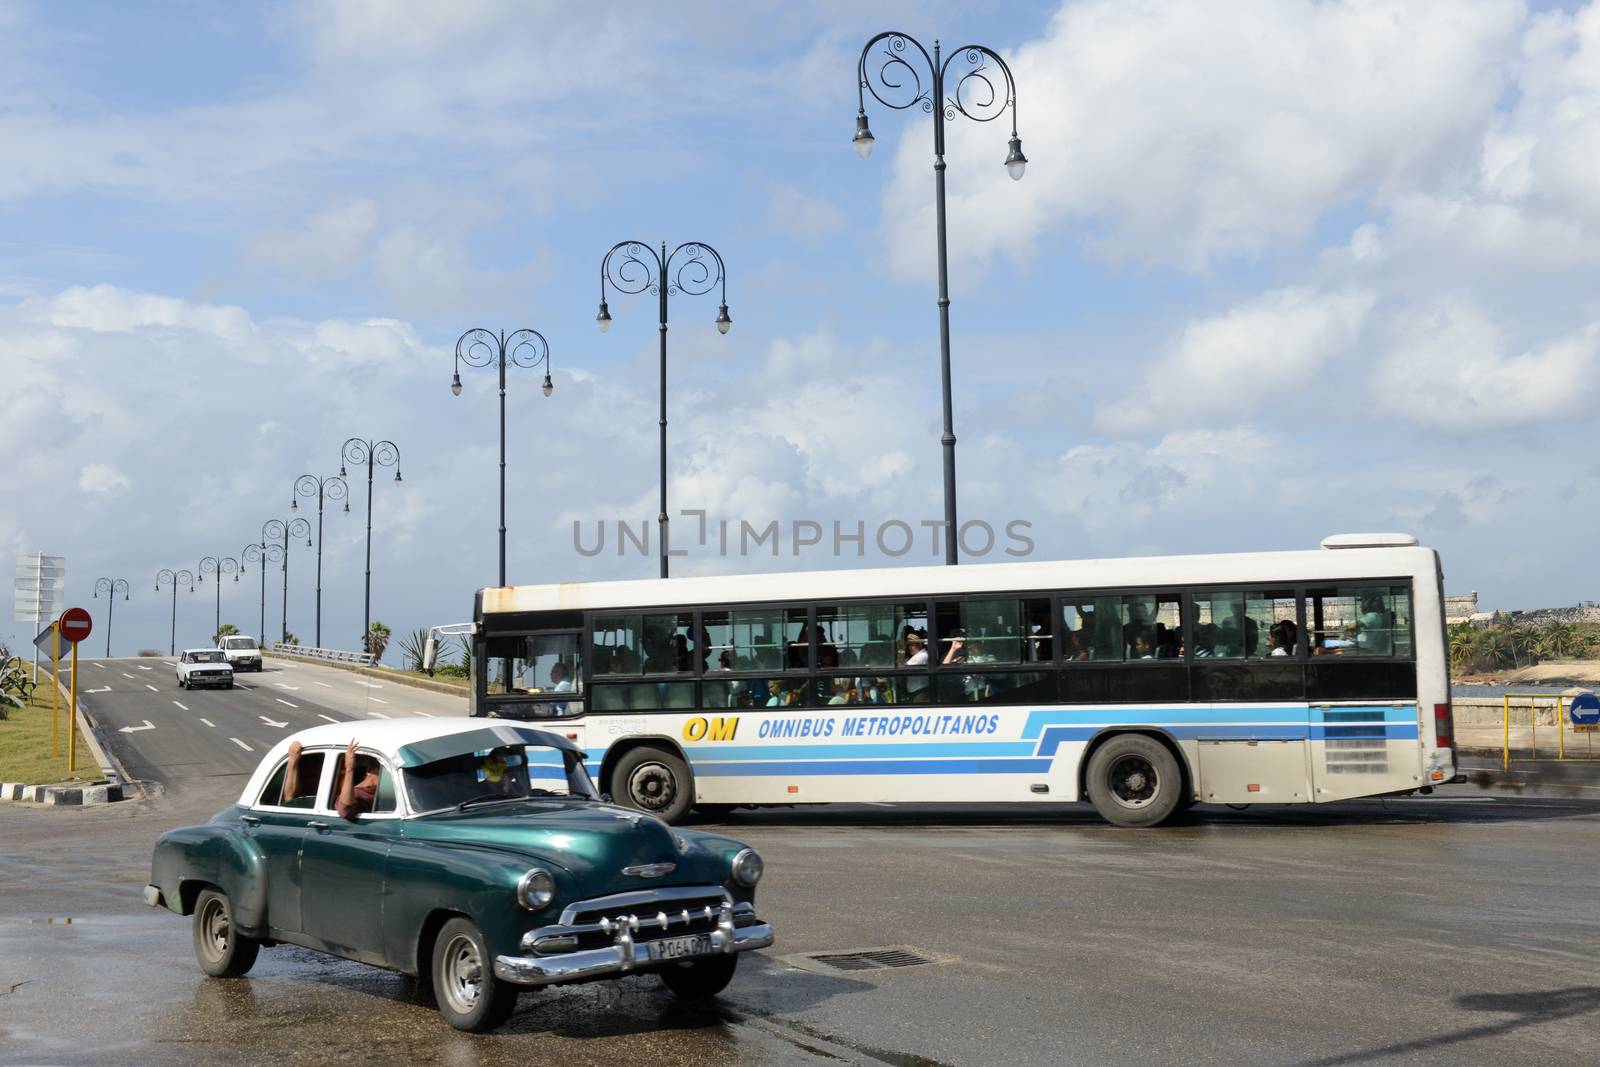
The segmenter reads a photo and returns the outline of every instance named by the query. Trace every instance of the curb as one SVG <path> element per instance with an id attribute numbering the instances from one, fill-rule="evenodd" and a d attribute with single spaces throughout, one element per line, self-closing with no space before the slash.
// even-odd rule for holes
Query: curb
<path id="1" fill-rule="evenodd" d="M 465 700 L 470 697 L 470 688 L 413 677 L 403 672 L 379 668 L 371 668 L 333 662 L 282 655 L 276 652 L 264 651 L 263 655 L 283 662 L 319 666 L 382 679 L 406 686 L 457 696 Z"/>
<path id="2" fill-rule="evenodd" d="M 77 707 L 76 726 L 82 735 L 89 754 L 97 764 L 102 780 L 80 786 L 50 785 L 26 785 L 19 783 L 0 783 L 0 803 L 34 803 L 57 806 L 82 806 L 102 804 L 125 799 L 127 777 L 100 736 L 97 725 L 89 715 L 80 700 Z M 64 703 L 70 703 L 70 694 L 57 683 Z"/>
<path id="3" fill-rule="evenodd" d="M 105 782 L 81 786 L 25 785 L 17 783 L 0 783 L 0 802 L 21 803 L 31 802 L 50 806 L 80 806 L 106 803 L 122 799 L 122 786 Z"/>

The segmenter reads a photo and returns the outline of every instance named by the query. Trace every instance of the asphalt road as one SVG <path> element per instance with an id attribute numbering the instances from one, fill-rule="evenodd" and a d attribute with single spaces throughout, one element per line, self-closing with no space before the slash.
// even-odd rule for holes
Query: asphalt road
<path id="1" fill-rule="evenodd" d="M 186 921 L 139 903 L 153 837 L 167 827 L 201 819 L 233 797 L 251 758 L 221 767 L 231 737 L 262 745 L 277 735 L 279 698 L 313 720 L 370 715 L 373 705 L 319 667 L 262 676 L 263 688 L 193 696 L 239 703 L 220 710 L 142 682 L 101 695 L 96 714 L 155 729 L 115 735 L 119 750 L 168 776 L 154 798 L 86 810 L 0 808 L 0 1063 L 309 1064 L 359 1062 L 438 1064 L 736 1063 L 1013 1064 L 1594 1064 L 1600 1056 L 1599 802 L 1456 788 L 1426 799 L 1242 812 L 1200 807 L 1184 824 L 1140 833 L 1109 828 L 1084 807 L 897 806 L 782 809 L 733 816 L 723 826 L 761 848 L 769 863 L 759 902 L 780 943 L 743 961 L 731 989 L 710 1008 L 682 1009 L 648 977 L 528 994 L 505 1032 L 479 1038 L 453 1032 L 394 975 L 288 948 L 269 949 L 246 980 L 206 980 L 194 965 Z M 930 962 L 897 969 L 837 971 L 802 955 L 904 945 Z M 433 710 L 383 691 L 381 715 Z"/>

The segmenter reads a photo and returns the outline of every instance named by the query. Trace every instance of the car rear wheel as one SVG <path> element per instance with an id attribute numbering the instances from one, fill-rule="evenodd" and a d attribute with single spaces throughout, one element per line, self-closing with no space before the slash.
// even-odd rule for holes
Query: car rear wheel
<path id="1" fill-rule="evenodd" d="M 729 984 L 736 970 L 738 959 L 736 955 L 710 957 L 672 964 L 658 972 L 663 983 L 675 996 L 690 1000 L 710 998 L 720 992 Z"/>
<path id="2" fill-rule="evenodd" d="M 1176 759 L 1162 743 L 1146 735 L 1128 734 L 1112 738 L 1094 751 L 1087 768 L 1087 791 L 1090 800 L 1102 817 L 1115 825 L 1129 827 L 1150 827 L 1164 822 L 1178 810 L 1183 796 L 1183 777 Z"/>
<path id="3" fill-rule="evenodd" d="M 519 990 L 516 986 L 499 980 L 493 973 L 493 960 L 478 928 L 469 920 L 457 917 L 445 922 L 437 936 L 431 962 L 431 982 L 439 1011 L 448 1023 L 457 1029 L 470 1032 L 483 1032 L 497 1028 L 507 1020 L 514 1010 Z"/>
<path id="4" fill-rule="evenodd" d="M 246 974 L 256 961 L 260 945 L 256 940 L 246 937 L 234 927 L 229 899 L 219 891 L 208 889 L 201 892 L 196 902 L 193 920 L 193 940 L 197 961 L 204 972 L 212 977 L 234 978 Z"/>
<path id="5" fill-rule="evenodd" d="M 655 747 L 640 747 L 627 752 L 619 761 L 612 775 L 610 792 L 615 803 L 651 814 L 670 824 L 678 822 L 686 816 L 694 801 L 692 779 L 687 764 L 674 754 Z"/>

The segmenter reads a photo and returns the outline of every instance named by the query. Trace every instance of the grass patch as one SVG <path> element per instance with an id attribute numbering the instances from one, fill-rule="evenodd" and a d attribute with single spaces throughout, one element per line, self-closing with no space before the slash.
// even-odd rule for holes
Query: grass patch
<path id="1" fill-rule="evenodd" d="M 0 721 L 0 782 L 43 784 L 73 780 L 99 780 L 101 775 L 80 730 L 78 737 L 76 775 L 69 775 L 68 767 L 66 723 L 69 719 L 68 700 L 61 699 L 58 733 L 59 756 L 51 756 L 51 685 L 47 672 L 41 671 L 41 682 L 24 710 L 11 709 L 9 717 Z"/>
<path id="2" fill-rule="evenodd" d="M 463 676 L 454 676 L 437 673 L 431 676 L 424 672 L 412 671 L 393 670 L 385 673 L 401 679 L 414 679 L 422 681 L 441 683 L 454 686 L 468 692 L 471 686 L 471 680 Z"/>

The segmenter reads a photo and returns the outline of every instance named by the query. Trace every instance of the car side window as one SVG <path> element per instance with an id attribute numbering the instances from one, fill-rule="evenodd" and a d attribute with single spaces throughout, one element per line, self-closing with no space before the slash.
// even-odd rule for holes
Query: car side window
<path id="1" fill-rule="evenodd" d="M 358 787 L 373 769 L 378 771 L 378 780 L 370 808 L 362 804 L 358 793 L 357 803 L 359 814 L 391 814 L 397 811 L 396 791 L 392 774 L 388 767 L 376 757 L 363 752 L 357 754 L 355 780 Z M 334 767 L 328 786 L 325 807 L 329 810 L 337 810 L 337 804 L 342 785 L 344 754 L 339 752 L 334 758 Z"/>
<path id="2" fill-rule="evenodd" d="M 288 759 L 284 760 L 276 769 L 261 792 L 257 802 L 259 806 L 311 809 L 315 806 L 316 794 L 321 781 L 326 754 L 306 752 L 300 756 L 295 781 L 288 784 Z"/>

